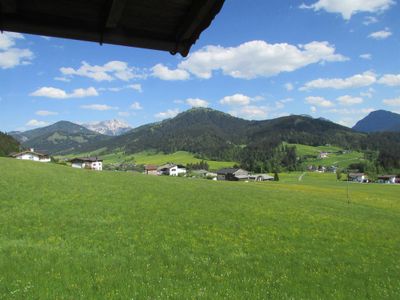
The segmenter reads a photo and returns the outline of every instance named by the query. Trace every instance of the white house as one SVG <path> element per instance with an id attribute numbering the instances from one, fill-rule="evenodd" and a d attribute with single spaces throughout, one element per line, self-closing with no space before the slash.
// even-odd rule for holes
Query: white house
<path id="1" fill-rule="evenodd" d="M 164 165 L 159 167 L 158 170 L 159 174 L 161 175 L 178 176 L 181 174 L 186 174 L 187 172 L 185 167 L 181 165 L 171 164 L 166 164 Z"/>
<path id="2" fill-rule="evenodd" d="M 49 156 L 45 154 L 37 152 L 36 153 L 32 147 L 30 150 L 25 151 L 18 153 L 12 154 L 11 156 L 17 159 L 26 160 L 36 161 L 41 162 L 50 162 L 51 160 Z"/>
<path id="3" fill-rule="evenodd" d="M 102 164 L 103 160 L 98 158 L 99 157 L 84 157 L 82 158 L 75 158 L 71 160 L 70 160 L 72 168 L 79 168 L 84 169 L 82 168 L 100 171 L 102 171 Z"/>
<path id="4" fill-rule="evenodd" d="M 396 182 L 396 175 L 383 175 L 378 177 L 378 182 L 381 183 L 395 184 Z"/>
<path id="5" fill-rule="evenodd" d="M 350 181 L 362 183 L 367 181 L 368 180 L 367 176 L 363 173 L 350 173 L 348 176 L 348 180 Z"/>

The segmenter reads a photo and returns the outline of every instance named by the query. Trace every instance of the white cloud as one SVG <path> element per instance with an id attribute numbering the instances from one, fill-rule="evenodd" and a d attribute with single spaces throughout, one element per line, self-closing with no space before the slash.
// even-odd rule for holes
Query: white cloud
<path id="1" fill-rule="evenodd" d="M 233 94 L 235 95 L 227 96 L 226 96 L 220 100 L 221 105 L 222 104 L 233 105 L 247 105 L 250 103 L 251 99 L 250 97 L 242 94 Z"/>
<path id="2" fill-rule="evenodd" d="M 362 92 L 360 92 L 360 96 L 370 98 L 372 98 L 374 93 L 375 93 L 375 90 L 372 88 L 370 88 L 366 91 Z"/>
<path id="3" fill-rule="evenodd" d="M 339 104 L 348 106 L 352 105 L 359 104 L 363 103 L 363 99 L 360 97 L 353 97 L 349 95 L 343 95 L 345 96 L 338 97 L 337 100 L 339 103 Z"/>
<path id="4" fill-rule="evenodd" d="M 389 99 L 385 99 L 384 98 L 383 103 L 389 106 L 400 106 L 400 97 L 396 97 L 398 98 Z"/>
<path id="5" fill-rule="evenodd" d="M 130 109 L 135 110 L 139 110 L 143 109 L 143 108 L 139 102 L 135 102 L 131 104 Z"/>
<path id="6" fill-rule="evenodd" d="M 306 83 L 300 90 L 304 91 L 306 90 L 327 88 L 340 89 L 356 88 L 363 87 L 371 85 L 376 82 L 376 75 L 372 72 L 368 71 L 361 74 L 357 74 L 353 76 L 344 79 L 340 78 L 326 79 L 317 79 Z"/>
<path id="7" fill-rule="evenodd" d="M 132 89 L 136 91 L 141 93 L 143 92 L 141 84 L 130 84 L 132 85 L 128 85 L 127 87 Z"/>
<path id="8" fill-rule="evenodd" d="M 380 78 L 378 82 L 381 84 L 383 84 L 389 86 L 400 86 L 400 74 L 386 74 Z"/>
<path id="9" fill-rule="evenodd" d="M 252 120 L 259 119 L 264 119 L 268 116 L 269 108 L 264 106 L 259 106 L 247 105 L 239 108 L 235 110 L 229 112 L 231 115 L 244 118 L 247 119 L 254 119 Z"/>
<path id="10" fill-rule="evenodd" d="M 352 15 L 363 12 L 375 13 L 379 13 L 389 9 L 391 5 L 395 4 L 395 0 L 320 0 L 315 3 L 310 5 L 301 4 L 300 8 L 308 9 L 312 9 L 315 11 L 324 10 L 330 13 L 338 13 L 342 15 L 343 19 L 347 20 L 351 19 Z"/>
<path id="11" fill-rule="evenodd" d="M 26 124 L 26 126 L 32 127 L 36 127 L 45 126 L 49 124 L 49 123 L 43 121 L 35 120 L 37 119 L 33 119 L 29 121 Z"/>
<path id="12" fill-rule="evenodd" d="M 377 110 L 374 108 L 367 108 L 355 109 L 351 109 L 343 108 L 339 109 L 333 108 L 335 109 L 330 109 L 325 112 L 334 113 L 335 113 L 343 115 L 366 115 L 370 113 L 371 112 Z"/>
<path id="13" fill-rule="evenodd" d="M 287 91 L 292 91 L 294 88 L 293 84 L 291 83 L 287 83 L 284 85 Z"/>
<path id="14" fill-rule="evenodd" d="M 171 81 L 176 80 L 187 80 L 190 78 L 190 74 L 185 70 L 181 69 L 172 70 L 162 64 L 157 64 L 151 69 L 152 71 L 152 76 L 159 78 L 159 79 Z"/>
<path id="15" fill-rule="evenodd" d="M 311 106 L 310 109 L 310 110 L 312 113 L 316 113 L 317 112 L 317 108 L 315 106 Z"/>
<path id="16" fill-rule="evenodd" d="M 376 17 L 372 16 L 366 16 L 364 19 L 364 20 L 363 24 L 367 26 L 371 24 L 374 24 L 378 22 L 378 19 Z"/>
<path id="17" fill-rule="evenodd" d="M 41 116 L 45 116 L 58 115 L 58 112 L 54 112 L 45 110 L 39 110 L 38 112 L 37 110 L 35 114 Z"/>
<path id="18" fill-rule="evenodd" d="M 84 61 L 83 61 L 81 66 L 77 69 L 70 67 L 64 67 L 60 68 L 60 72 L 65 76 L 80 76 L 90 78 L 96 81 L 110 81 L 118 79 L 125 81 L 135 78 L 143 78 L 143 75 L 136 73 L 137 69 L 128 66 L 127 62 L 119 61 L 111 61 L 101 66 L 97 65 L 91 65 Z"/>
<path id="19" fill-rule="evenodd" d="M 200 78 L 207 79 L 211 78 L 214 71 L 221 70 L 223 74 L 236 78 L 249 79 L 260 77 L 270 77 L 283 72 L 291 72 L 311 64 L 327 62 L 342 61 L 348 60 L 348 58 L 336 53 L 335 47 L 327 42 L 313 42 L 298 46 L 285 43 L 273 44 L 268 44 L 266 41 L 256 40 L 244 43 L 236 47 L 207 46 L 193 53 L 185 60 L 178 65 L 178 69 L 174 71 L 185 70 Z M 168 68 L 161 65 L 163 70 Z"/>
<path id="20" fill-rule="evenodd" d="M 364 53 L 366 54 L 361 54 L 359 57 L 366 60 L 371 60 L 372 59 L 372 55 L 368 53 Z"/>
<path id="21" fill-rule="evenodd" d="M 84 105 L 80 106 L 81 108 L 86 109 L 99 111 L 116 110 L 119 108 L 117 107 L 113 107 L 108 105 L 102 104 L 93 104 L 89 105 Z"/>
<path id="22" fill-rule="evenodd" d="M 210 103 L 205 100 L 197 98 L 189 98 L 184 102 L 189 105 L 193 107 L 208 107 L 209 104 Z"/>
<path id="23" fill-rule="evenodd" d="M 168 110 L 164 112 L 160 112 L 154 115 L 156 117 L 154 118 L 161 119 L 172 118 L 176 116 L 180 112 L 179 109 L 168 109 Z"/>
<path id="24" fill-rule="evenodd" d="M 387 28 L 384 30 L 371 33 L 368 37 L 371 38 L 378 40 L 382 40 L 387 38 L 392 35 L 392 32 L 388 29 Z"/>
<path id="25" fill-rule="evenodd" d="M 330 101 L 322 97 L 312 96 L 308 96 L 310 97 L 306 97 L 306 103 L 310 104 L 314 106 L 323 107 L 330 107 L 334 106 L 333 102 Z"/>
<path id="26" fill-rule="evenodd" d="M 59 81 L 66 82 L 70 82 L 71 80 L 71 79 L 64 77 L 55 77 L 54 80 Z"/>
<path id="27" fill-rule="evenodd" d="M 41 97 L 53 98 L 58 99 L 77 98 L 81 98 L 93 96 L 97 96 L 99 95 L 97 91 L 94 87 L 90 87 L 86 89 L 81 88 L 73 90 L 73 92 L 72 93 L 68 93 L 64 90 L 52 87 L 42 87 L 35 91 L 30 94 L 30 96 Z"/>
<path id="28" fill-rule="evenodd" d="M 22 34 L 9 32 L 0 33 L 0 69 L 7 69 L 15 67 L 21 65 L 26 65 L 31 63 L 31 61 L 34 57 L 33 53 L 29 49 L 25 49 L 15 48 L 17 40 L 25 39 Z"/>

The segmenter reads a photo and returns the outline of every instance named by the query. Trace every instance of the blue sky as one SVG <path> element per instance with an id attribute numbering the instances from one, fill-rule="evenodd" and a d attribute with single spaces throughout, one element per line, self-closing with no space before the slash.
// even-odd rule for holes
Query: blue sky
<path id="1" fill-rule="evenodd" d="M 192 48 L 189 57 L 173 56 L 166 52 L 61 39 L 11 33 L 0 34 L 0 130 L 6 131 L 31 129 L 64 120 L 80 123 L 114 119 L 124 120 L 133 127 L 171 117 L 191 107 L 206 106 L 248 119 L 268 119 L 291 114 L 305 114 L 326 118 L 349 127 L 373 110 L 384 109 L 400 113 L 400 31 L 399 4 L 394 0 L 307 0 L 303 1 L 227 0 L 221 12 Z"/>

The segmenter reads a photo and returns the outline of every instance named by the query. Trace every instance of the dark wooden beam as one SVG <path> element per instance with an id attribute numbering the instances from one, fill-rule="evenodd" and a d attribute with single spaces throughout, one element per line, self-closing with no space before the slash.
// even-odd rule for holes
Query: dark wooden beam
<path id="1" fill-rule="evenodd" d="M 0 0 L 0 9 L 1 13 L 16 13 L 17 9 L 17 0 Z"/>
<path id="2" fill-rule="evenodd" d="M 112 3 L 108 16 L 106 23 L 106 28 L 116 28 L 121 18 L 126 4 L 126 0 L 113 0 Z"/>

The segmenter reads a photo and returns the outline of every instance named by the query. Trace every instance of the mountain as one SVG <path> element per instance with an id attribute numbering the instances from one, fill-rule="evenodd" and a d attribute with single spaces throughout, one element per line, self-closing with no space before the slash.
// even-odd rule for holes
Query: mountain
<path id="1" fill-rule="evenodd" d="M 236 159 L 243 148 L 256 148 L 271 149 L 276 147 L 284 141 L 292 143 L 299 143 L 311 145 L 338 144 L 346 147 L 356 142 L 362 134 L 354 132 L 348 128 L 326 120 L 314 119 L 310 117 L 293 115 L 272 120 L 258 121 L 250 121 L 235 117 L 225 113 L 208 108 L 194 108 L 179 114 L 173 118 L 156 123 L 145 125 L 132 130 L 120 136 L 88 146 L 85 150 L 90 151 L 98 149 L 106 149 L 107 153 L 117 149 L 123 150 L 127 153 L 134 153 L 147 150 L 151 150 L 169 153 L 181 150 L 189 151 L 207 159 Z"/>
<path id="2" fill-rule="evenodd" d="M 394 113 L 389 111 L 381 110 L 376 111 L 372 112 L 367 116 L 363 119 L 357 122 L 353 129 L 357 131 L 364 132 L 383 132 L 385 131 L 400 132 L 400 114 Z"/>
<path id="3" fill-rule="evenodd" d="M 10 153 L 19 151 L 20 145 L 18 141 L 11 136 L 7 134 L 0 132 L 0 156 L 8 156 Z"/>
<path id="4" fill-rule="evenodd" d="M 117 136 L 125 133 L 131 130 L 132 128 L 127 123 L 120 120 L 113 119 L 115 120 L 112 120 L 97 122 L 82 124 L 84 127 L 92 131 L 105 135 L 113 136 Z"/>
<path id="5" fill-rule="evenodd" d="M 23 132 L 11 132 L 10 134 L 23 143 L 22 146 L 29 148 L 34 148 L 41 151 L 47 152 L 53 155 L 58 154 L 65 154 L 82 152 L 81 148 L 85 145 L 107 140 L 109 137 L 92 131 L 82 126 L 66 121 L 60 121 L 48 126 Z"/>

